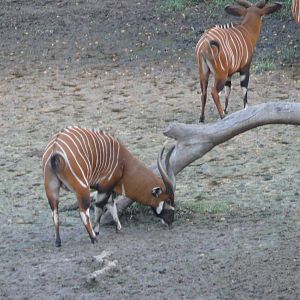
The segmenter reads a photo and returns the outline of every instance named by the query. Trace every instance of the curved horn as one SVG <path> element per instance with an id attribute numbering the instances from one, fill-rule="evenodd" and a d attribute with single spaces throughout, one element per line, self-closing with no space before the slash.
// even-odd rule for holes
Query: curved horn
<path id="1" fill-rule="evenodd" d="M 262 1 L 259 1 L 254 5 L 259 8 L 263 8 L 267 3 L 269 1 L 265 0 L 260 0 Z"/>
<path id="2" fill-rule="evenodd" d="M 158 169 L 161 175 L 163 181 L 165 185 L 167 194 L 171 196 L 173 199 L 176 184 L 175 177 L 173 170 L 171 168 L 169 163 L 170 157 L 175 147 L 174 145 L 168 152 L 166 156 L 165 165 L 166 163 L 166 171 L 164 168 L 162 161 L 163 155 L 165 148 L 166 147 L 163 147 L 158 157 L 157 161 Z"/>
<path id="3" fill-rule="evenodd" d="M 170 163 L 170 159 L 171 155 L 173 152 L 175 148 L 175 146 L 176 145 L 172 146 L 170 150 L 168 152 L 166 156 L 166 158 L 165 160 L 167 173 L 171 181 L 173 188 L 174 192 L 176 188 L 176 180 L 175 175 L 172 168 L 171 169 Z"/>
<path id="4" fill-rule="evenodd" d="M 242 6 L 246 8 L 248 8 L 252 6 L 252 3 L 246 0 L 235 0 L 235 2 L 241 6 Z"/>

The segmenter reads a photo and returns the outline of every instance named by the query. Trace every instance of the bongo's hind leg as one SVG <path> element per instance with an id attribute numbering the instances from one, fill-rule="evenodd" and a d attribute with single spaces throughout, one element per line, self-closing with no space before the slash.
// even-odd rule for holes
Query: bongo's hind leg
<path id="1" fill-rule="evenodd" d="M 206 63 L 202 57 L 200 61 L 199 59 L 199 73 L 201 92 L 201 109 L 200 122 L 204 122 L 205 118 L 205 109 L 207 98 L 207 90 L 210 71 Z"/>
<path id="2" fill-rule="evenodd" d="M 231 79 L 230 77 L 226 80 L 225 85 L 225 104 L 224 113 L 227 114 L 228 112 L 227 107 L 228 109 L 229 98 L 231 90 Z"/>
<path id="3" fill-rule="evenodd" d="M 221 119 L 222 119 L 226 116 L 225 115 L 224 111 L 220 102 L 220 98 L 219 95 L 220 93 L 223 89 L 225 85 L 225 80 L 216 78 L 215 81 L 214 85 L 211 90 L 211 93 L 216 106 L 219 113 Z"/>
<path id="4" fill-rule="evenodd" d="M 46 170 L 45 173 L 44 183 L 46 194 L 50 207 L 52 211 L 52 217 L 55 229 L 55 245 L 58 247 L 62 246 L 61 245 L 61 241 L 59 229 L 59 213 L 58 215 L 59 194 L 61 183 L 55 174 L 50 170 Z"/>
<path id="5" fill-rule="evenodd" d="M 78 202 L 79 209 L 81 218 L 88 233 L 92 243 L 98 242 L 97 241 L 96 235 L 91 224 L 90 217 L 89 208 L 90 210 L 90 192 L 88 188 L 81 188 L 77 190 L 76 194 Z"/>
<path id="6" fill-rule="evenodd" d="M 247 108 L 247 100 L 248 86 L 249 82 L 250 72 L 249 68 L 246 69 L 240 72 L 240 85 L 243 92 L 243 100 L 244 108 Z"/>

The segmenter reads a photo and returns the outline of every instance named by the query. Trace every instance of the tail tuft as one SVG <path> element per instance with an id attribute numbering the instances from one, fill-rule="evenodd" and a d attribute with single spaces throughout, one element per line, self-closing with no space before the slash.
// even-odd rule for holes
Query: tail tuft
<path id="1" fill-rule="evenodd" d="M 213 40 L 209 41 L 206 42 L 208 43 L 204 43 L 201 49 L 201 53 L 203 57 L 209 60 L 214 59 L 217 57 L 220 51 L 220 45 L 217 41 Z"/>
<path id="2" fill-rule="evenodd" d="M 58 173 L 62 171 L 65 167 L 65 161 L 62 155 L 58 153 L 56 153 L 52 155 L 50 160 L 51 166 L 54 172 Z"/>
<path id="3" fill-rule="evenodd" d="M 210 46 L 214 46 L 217 47 L 219 53 L 220 48 L 220 45 L 217 41 L 213 40 L 211 41 L 210 42 Z"/>

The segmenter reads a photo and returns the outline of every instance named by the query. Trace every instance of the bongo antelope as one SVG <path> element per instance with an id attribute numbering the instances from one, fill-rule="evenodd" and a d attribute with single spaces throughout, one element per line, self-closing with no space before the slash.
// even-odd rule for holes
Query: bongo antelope
<path id="1" fill-rule="evenodd" d="M 300 25 L 300 0 L 293 0 L 292 3 L 292 13 L 294 18 L 296 22 Z"/>
<path id="2" fill-rule="evenodd" d="M 93 130 L 77 127 L 69 127 L 54 135 L 46 148 L 42 160 L 42 165 L 45 191 L 52 211 L 52 216 L 55 228 L 56 246 L 61 246 L 61 240 L 59 230 L 58 202 L 60 188 L 64 188 L 75 193 L 77 198 L 81 218 L 92 242 L 97 241 L 95 232 L 91 224 L 89 211 L 90 205 L 90 187 L 98 191 L 95 214 L 96 226 L 100 219 L 101 210 L 108 201 L 113 191 L 119 194 L 125 195 L 133 200 L 152 207 L 157 215 L 164 222 L 169 225 L 174 221 L 174 201 L 175 177 L 169 165 L 169 161 L 173 148 L 167 152 L 165 166 L 162 161 L 164 147 L 160 154 L 158 160 L 158 168 L 162 178 L 156 175 L 141 162 L 137 159 L 115 138 L 101 130 Z M 108 208 L 117 224 L 117 229 L 121 228 L 114 199 Z"/>
<path id="3" fill-rule="evenodd" d="M 243 93 L 244 109 L 247 105 L 247 94 L 249 79 L 249 71 L 255 47 L 260 34 L 261 22 L 261 17 L 275 12 L 282 7 L 280 3 L 267 4 L 268 1 L 263 0 L 253 4 L 246 0 L 236 0 L 235 2 L 240 6 L 232 5 L 227 5 L 224 10 L 229 14 L 236 16 L 243 16 L 243 20 L 241 24 L 236 26 L 232 25 L 216 26 L 210 29 L 203 34 L 197 44 L 195 50 L 198 64 L 201 90 L 201 111 L 200 122 L 204 122 L 204 113 L 207 96 L 207 89 L 209 76 L 211 72 L 215 79 L 211 92 L 212 96 L 221 118 L 227 113 L 228 101 L 231 89 L 231 77 L 235 72 L 240 72 L 240 83 Z M 225 85 L 225 109 L 223 110 L 219 98 L 219 94 L 223 89 Z"/>

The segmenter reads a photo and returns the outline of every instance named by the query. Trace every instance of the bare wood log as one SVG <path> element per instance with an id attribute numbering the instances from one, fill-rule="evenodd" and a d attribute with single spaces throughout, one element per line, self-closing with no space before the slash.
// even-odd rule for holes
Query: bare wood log
<path id="1" fill-rule="evenodd" d="M 269 102 L 249 107 L 244 110 L 238 111 L 214 123 L 208 124 L 171 124 L 164 130 L 164 135 L 176 140 L 175 150 L 173 152 L 170 159 L 170 163 L 175 175 L 182 171 L 186 167 L 193 162 L 203 156 L 213 148 L 218 145 L 244 132 L 263 125 L 272 124 L 283 124 L 300 125 L 300 103 L 278 102 Z M 118 213 L 120 214 L 129 206 L 134 202 L 123 196 L 117 200 Z M 106 213 L 101 218 L 101 224 L 112 224 L 112 219 L 110 214 Z M 156 163 L 149 167 L 158 174 Z"/>
<path id="2" fill-rule="evenodd" d="M 104 275 L 108 272 L 112 270 L 115 270 L 117 266 L 118 261 L 116 260 L 112 260 L 114 261 L 108 261 L 107 265 L 103 267 L 104 268 L 95 271 L 87 276 L 87 282 L 94 282 L 98 280 L 100 276 Z"/>

